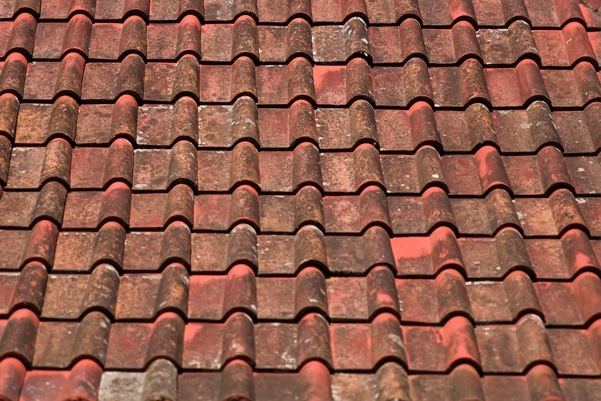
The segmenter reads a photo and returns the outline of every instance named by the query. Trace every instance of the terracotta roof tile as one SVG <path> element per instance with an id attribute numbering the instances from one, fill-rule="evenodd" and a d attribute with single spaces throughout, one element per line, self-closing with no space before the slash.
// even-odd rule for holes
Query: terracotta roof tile
<path id="1" fill-rule="evenodd" d="M 2 310 L 2 316 L 8 316 L 14 309 L 25 306 L 35 310 L 38 314 L 44 301 L 44 290 L 46 286 L 47 278 L 47 274 L 45 268 L 39 263 L 33 262 L 26 265 L 22 270 L 20 274 L 10 273 L 3 274 L 1 279 L 3 291 Z"/>
<path id="2" fill-rule="evenodd" d="M 89 191 L 73 192 L 69 193 L 65 204 L 64 227 L 77 228 L 99 228 L 101 225 L 110 220 L 117 221 L 124 225 L 128 225 L 130 213 L 130 205 L 132 201 L 131 189 L 125 184 L 121 182 L 116 182 L 108 186 L 105 191 Z M 81 214 L 80 212 L 82 207 L 88 208 L 91 213 Z"/>
<path id="3" fill-rule="evenodd" d="M 420 145 L 427 144 L 452 152 L 468 152 L 484 143 L 495 145 L 504 153 L 536 153 L 539 148 L 547 144 L 556 146 L 566 154 L 594 154 L 598 149 L 598 134 L 594 124 L 599 105 L 595 101 L 582 110 L 563 110 L 551 112 L 548 105 L 541 101 L 535 101 L 525 110 L 494 110 L 491 114 L 482 104 L 474 103 L 467 108 L 467 113 L 453 110 L 432 110 L 429 105 L 419 101 L 406 110 L 371 109 L 367 102 L 359 101 L 351 103 L 352 114 L 343 109 L 326 107 L 311 111 L 305 101 L 293 103 L 290 110 L 275 108 L 256 108 L 243 96 L 232 105 L 214 106 L 201 106 L 196 112 L 192 99 L 184 96 L 174 106 L 152 105 L 131 109 L 131 97 L 125 95 L 118 100 L 125 108 L 115 108 L 109 105 L 81 105 L 77 122 L 77 137 L 74 122 L 77 115 L 77 107 L 68 105 L 68 98 L 60 96 L 54 106 L 43 104 L 21 104 L 16 130 L 18 143 L 44 144 L 50 135 L 59 135 L 76 140 L 83 145 L 98 144 L 108 145 L 115 136 L 126 136 L 145 146 L 170 146 L 177 138 L 188 137 L 202 148 L 230 147 L 239 140 L 246 139 L 268 148 L 288 149 L 302 138 L 318 143 L 323 150 L 352 149 L 362 142 L 371 142 L 378 145 L 381 150 L 399 152 L 415 152 Z M 6 94 L 6 131 L 8 135 L 15 131 L 13 119 L 17 118 Z M 197 113 L 200 126 L 188 126 Z M 42 121 L 41 125 L 29 123 L 32 118 Z M 394 123 L 399 124 L 404 129 L 396 133 Z M 339 128 L 346 134 L 342 137 L 336 135 Z M 257 130 L 263 131 L 260 139 Z M 468 137 L 462 135 L 467 129 Z"/>
<path id="4" fill-rule="evenodd" d="M 66 397 L 96 397 L 98 393 L 98 388 L 102 374 L 102 368 L 95 363 L 89 360 L 82 360 L 73 366 L 71 370 L 67 371 L 53 370 L 37 370 L 27 372 L 19 385 L 13 387 L 16 391 L 20 390 L 21 396 L 25 399 L 34 399 L 41 396 Z"/>
<path id="5" fill-rule="evenodd" d="M 104 261 L 112 263 L 114 266 L 121 267 L 123 263 L 123 259 L 125 235 L 125 229 L 117 222 L 108 221 L 102 225 L 97 233 L 83 232 L 63 232 L 59 234 L 56 243 L 56 251 L 54 268 L 58 271 L 64 270 L 71 271 L 87 271 L 96 264 Z"/>
<path id="6" fill-rule="evenodd" d="M 114 315 L 119 281 L 118 272 L 110 264 L 102 264 L 97 266 L 89 276 L 68 274 L 54 274 L 49 276 L 45 291 L 45 301 L 42 316 L 51 318 L 66 319 L 77 319 L 83 316 L 88 312 L 94 310 L 101 310 L 106 314 L 110 316 Z M 67 301 L 69 305 L 67 309 L 63 309 Z"/>
<path id="7" fill-rule="evenodd" d="M 149 365 L 147 371 L 143 372 L 107 372 L 102 374 L 102 378 L 97 389 L 99 399 L 109 399 L 123 395 L 134 398 L 138 397 L 142 399 L 155 397 L 159 397 L 175 399 L 177 391 L 177 369 L 170 361 L 163 359 L 158 359 Z"/>
<path id="8" fill-rule="evenodd" d="M 0 348 L 0 352 L 4 357 L 13 356 L 19 359 L 28 365 L 30 365 L 33 358 L 37 333 L 39 326 L 39 319 L 32 310 L 24 309 L 19 309 L 11 314 L 9 318 L 3 320 L 0 326 L 2 332 L 1 336 L 2 340 L 2 345 Z"/>

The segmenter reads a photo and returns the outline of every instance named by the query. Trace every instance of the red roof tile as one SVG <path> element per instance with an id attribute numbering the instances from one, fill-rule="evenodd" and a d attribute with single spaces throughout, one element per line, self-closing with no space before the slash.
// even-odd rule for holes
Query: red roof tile
<path id="1" fill-rule="evenodd" d="M 13 401 L 54 400 L 316 400 L 594 400 L 600 390 L 601 242 L 601 133 L 598 122 L 601 117 L 601 3 L 597 0 L 179 0 L 0 0 L 0 399 Z"/>

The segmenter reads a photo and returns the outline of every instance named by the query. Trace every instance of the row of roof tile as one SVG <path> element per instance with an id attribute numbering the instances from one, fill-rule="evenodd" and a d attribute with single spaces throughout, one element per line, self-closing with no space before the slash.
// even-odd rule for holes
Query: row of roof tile
<path id="1" fill-rule="evenodd" d="M 0 230 L 0 239 L 12 245 L 0 257 L 0 270 L 15 271 L 33 260 L 41 261 L 54 272 L 77 273 L 90 272 L 98 263 L 108 262 L 121 271 L 132 273 L 143 272 L 156 272 L 172 262 L 183 263 L 191 272 L 208 273 L 223 273 L 237 263 L 246 263 L 262 275 L 294 275 L 301 267 L 309 265 L 317 266 L 329 274 L 365 274 L 373 266 L 388 265 L 401 277 L 431 277 L 448 267 L 458 268 L 469 279 L 499 279 L 518 268 L 539 279 L 568 279 L 586 271 L 598 272 L 600 268 L 601 244 L 598 240 L 590 240 L 582 230 L 570 229 L 559 239 L 523 239 L 517 230 L 509 228 L 501 230 L 494 238 L 456 238 L 450 228 L 440 226 L 428 236 L 390 238 L 383 228 L 376 226 L 370 228 L 361 236 L 325 236 L 314 226 L 302 227 L 296 235 L 281 235 L 257 234 L 250 226 L 244 224 L 237 226 L 229 234 L 203 233 L 191 233 L 183 222 L 175 222 L 169 225 L 164 232 L 127 232 L 119 223 L 108 222 L 97 232 L 59 232 L 53 224 L 47 221 L 39 221 L 32 230 Z M 157 249 L 150 254 L 147 249 Z"/>
<path id="2" fill-rule="evenodd" d="M 449 226 L 461 234 L 490 236 L 505 227 L 515 227 L 528 236 L 557 236 L 574 227 L 579 227 L 595 237 L 601 235 L 601 224 L 597 218 L 601 204 L 601 197 L 576 197 L 566 188 L 555 189 L 547 198 L 512 198 L 506 190 L 499 188 L 491 190 L 484 198 L 452 198 L 440 187 L 429 187 L 420 195 L 386 195 L 380 187 L 371 185 L 364 188 L 359 195 L 323 195 L 312 186 L 303 187 L 294 195 L 258 195 L 253 186 L 240 185 L 230 194 L 203 194 L 195 196 L 192 189 L 185 184 L 176 184 L 169 192 L 153 193 L 131 193 L 131 189 L 123 182 L 115 182 L 104 191 L 77 191 L 67 193 L 67 189 L 58 181 L 49 181 L 38 192 L 24 191 L 4 191 L 0 200 L 0 228 L 30 228 L 41 219 L 48 219 L 68 230 L 99 228 L 104 222 L 114 220 L 133 229 L 164 228 L 173 220 L 180 220 L 197 230 L 225 232 L 240 223 L 248 223 L 262 232 L 292 233 L 305 224 L 316 224 L 329 233 L 361 233 L 373 225 L 381 225 L 394 234 L 426 234 L 439 225 Z"/>
<path id="3" fill-rule="evenodd" d="M 316 22 L 340 22 L 356 15 L 364 18 L 375 24 L 393 24 L 408 17 L 420 18 L 425 25 L 437 25 L 448 26 L 457 21 L 463 19 L 487 26 L 503 26 L 515 19 L 523 19 L 531 22 L 534 26 L 557 27 L 571 20 L 579 20 L 593 27 L 601 26 L 601 18 L 597 13 L 593 1 L 580 2 L 573 0 L 555 0 L 550 2 L 543 0 L 433 0 L 378 0 L 335 1 L 325 0 L 279 0 L 275 2 L 266 0 L 238 0 L 226 2 L 211 0 L 181 0 L 177 1 L 163 0 L 72 0 L 69 7 L 65 7 L 60 0 L 4 0 L 0 7 L 0 18 L 5 19 L 13 17 L 17 13 L 25 11 L 38 15 L 43 19 L 64 19 L 76 13 L 82 13 L 97 20 L 119 20 L 131 15 L 137 15 L 146 19 L 163 21 L 180 19 L 184 14 L 194 14 L 208 21 L 230 21 L 241 15 L 249 15 L 264 22 L 283 23 L 297 16 Z"/>
<path id="4" fill-rule="evenodd" d="M 254 373 L 248 363 L 238 360 L 230 362 L 222 372 L 187 372 L 178 375 L 176 367 L 169 360 L 157 359 L 143 372 L 103 371 L 96 363 L 86 359 L 77 363 L 69 371 L 47 370 L 33 370 L 26 372 L 21 362 L 12 357 L 0 363 L 0 369 L 7 378 L 2 384 L 0 394 L 10 400 L 32 401 L 42 396 L 54 399 L 62 399 L 75 397 L 110 401 L 122 395 L 133 401 L 156 398 L 198 401 L 228 400 L 236 397 L 243 400 L 276 401 L 282 396 L 295 397 L 300 401 L 332 401 L 338 398 L 353 401 L 372 399 L 380 401 L 393 399 L 403 401 L 411 399 L 452 401 L 471 400 L 483 400 L 500 401 L 509 397 L 513 400 L 540 401 L 547 399 L 592 401 L 599 388 L 598 381 L 576 378 L 558 379 L 556 373 L 544 364 L 534 366 L 525 376 L 505 375 L 488 375 L 481 377 L 473 367 L 467 364 L 461 364 L 454 368 L 449 375 L 421 374 L 407 374 L 403 367 L 393 362 L 386 362 L 372 375 L 352 373 L 330 373 L 324 365 L 316 361 L 307 362 L 298 373 L 287 374 L 267 372 Z M 274 395 L 273 387 L 279 389 Z"/>
<path id="5" fill-rule="evenodd" d="M 266 192 L 291 193 L 306 185 L 312 185 L 327 193 L 355 193 L 370 185 L 379 185 L 389 194 L 419 194 L 429 187 L 438 186 L 451 195 L 484 195 L 496 188 L 503 188 L 517 196 L 531 196 L 549 193 L 559 187 L 567 188 L 579 195 L 592 195 L 601 193 L 601 163 L 598 156 L 564 156 L 553 146 L 544 147 L 534 156 L 502 156 L 492 146 L 484 146 L 474 155 L 440 155 L 434 148 L 427 146 L 420 148 L 415 155 L 381 154 L 370 144 L 362 144 L 352 152 L 321 153 L 312 143 L 299 144 L 293 151 L 258 151 L 250 142 L 240 142 L 231 151 L 211 150 L 197 150 L 190 141 L 179 141 L 170 149 L 134 149 L 126 139 L 118 138 L 108 148 L 94 147 L 77 147 L 73 150 L 66 140 L 59 138 L 51 140 L 46 147 L 13 147 L 11 153 L 9 141 L 3 137 L 0 141 L 0 182 L 6 190 L 32 189 L 40 188 L 50 180 L 59 181 L 73 189 L 104 189 L 117 180 L 132 185 L 135 191 L 165 191 L 182 182 L 186 182 L 196 191 L 227 192 L 242 184 L 249 184 Z"/>
<path id="6" fill-rule="evenodd" d="M 426 143 L 449 152 L 467 152 L 486 143 L 496 146 L 504 153 L 533 153 L 545 145 L 552 145 L 567 153 L 594 154 L 601 148 L 601 132 L 596 122 L 601 118 L 601 103 L 593 102 L 582 111 L 551 111 L 546 102 L 536 101 L 525 110 L 495 110 L 491 113 L 483 104 L 476 103 L 469 106 L 466 111 L 433 110 L 427 102 L 417 102 L 407 110 L 374 109 L 367 101 L 359 100 L 352 103 L 349 109 L 333 108 L 314 108 L 304 100 L 294 102 L 289 109 L 263 107 L 259 108 L 249 97 L 240 97 L 231 105 L 198 106 L 194 100 L 184 96 L 173 105 L 145 105 L 138 108 L 134 99 L 127 95 L 120 97 L 115 105 L 85 104 L 80 106 L 68 96 L 59 97 L 53 104 L 19 103 L 13 94 L 5 94 L 0 97 L 0 132 L 13 139 L 17 145 L 42 145 L 51 137 L 60 136 L 79 145 L 107 145 L 117 137 L 124 137 L 142 147 L 165 147 L 184 137 L 201 148 L 230 148 L 239 141 L 246 140 L 266 149 L 288 149 L 300 141 L 314 142 L 321 150 L 349 150 L 364 142 L 372 143 L 384 151 L 412 152 Z"/>
<path id="7" fill-rule="evenodd" d="M 255 277 L 252 268 L 243 264 L 234 265 L 226 274 L 189 276 L 184 266 L 178 263 L 171 264 L 160 273 L 128 273 L 121 276 L 110 264 L 99 264 L 90 275 L 74 274 L 47 274 L 41 263 L 31 262 L 19 273 L 0 273 L 0 287 L 4 295 L 0 302 L 0 316 L 6 317 L 17 308 L 25 306 L 40 314 L 43 319 L 58 320 L 80 319 L 90 311 L 100 310 L 117 320 L 153 320 L 162 312 L 173 311 L 190 320 L 223 321 L 238 310 L 263 321 L 297 321 L 308 313 L 317 312 L 331 321 L 357 323 L 372 320 L 378 313 L 389 312 L 400 317 L 403 324 L 442 324 L 455 315 L 462 315 L 478 324 L 511 323 L 528 313 L 536 313 L 550 326 L 586 326 L 598 318 L 601 304 L 601 278 L 590 272 L 584 272 L 571 282 L 533 281 L 522 271 L 511 272 L 503 281 L 465 281 L 457 269 L 442 270 L 434 279 L 418 278 L 395 279 L 389 267 L 378 265 L 364 277 L 326 277 L 315 267 L 305 267 L 294 277 Z M 561 302 L 562 308 L 555 308 Z"/>
<path id="8" fill-rule="evenodd" d="M 239 17 L 234 24 L 201 24 L 196 16 L 187 16 L 179 23 L 147 25 L 139 16 L 131 16 L 122 23 L 93 23 L 86 15 L 76 15 L 67 22 L 42 22 L 38 24 L 32 15 L 25 13 L 19 15 L 14 21 L 0 22 L 0 58 L 15 50 L 35 59 L 61 59 L 68 51 L 76 51 L 92 59 L 105 60 L 117 60 L 129 53 L 139 54 L 150 60 L 176 59 L 185 54 L 192 54 L 204 61 L 228 62 L 243 54 L 261 62 L 274 63 L 285 62 L 300 54 L 318 63 L 344 62 L 357 55 L 367 58 L 375 64 L 402 63 L 415 56 L 423 57 L 430 64 L 455 64 L 469 57 L 477 58 L 486 64 L 511 65 L 525 57 L 532 58 L 545 67 L 566 67 L 586 59 L 598 66 L 601 50 L 601 32 L 589 31 L 579 22 L 568 23 L 562 30 L 532 30 L 524 20 L 515 21 L 506 29 L 481 28 L 477 32 L 469 22 L 460 21 L 451 28 L 423 28 L 416 19 L 405 19 L 399 26 L 368 26 L 360 17 L 353 17 L 343 25 L 321 25 L 313 27 L 304 19 L 293 19 L 288 26 L 257 25 L 249 16 Z M 106 37 L 120 39 L 107 41 Z"/>
<path id="9" fill-rule="evenodd" d="M 523 107 L 535 100 L 544 100 L 556 107 L 582 107 L 601 98 L 601 85 L 594 66 L 588 62 L 580 62 L 571 70 L 540 69 L 534 61 L 527 59 L 520 61 L 515 68 L 483 68 L 481 62 L 469 58 L 456 67 L 428 67 L 422 58 L 411 58 L 404 66 L 372 67 L 362 58 L 354 58 L 345 66 L 313 66 L 303 57 L 294 58 L 288 65 L 265 65 L 256 67 L 250 58 L 242 56 L 231 65 L 200 64 L 195 57 L 187 54 L 176 63 L 145 63 L 141 56 L 134 54 L 127 55 L 120 63 L 93 62 L 88 64 L 80 54 L 71 52 L 66 55 L 62 62 L 33 62 L 28 65 L 24 55 L 13 53 L 1 64 L 0 92 L 13 93 L 27 100 L 39 100 L 50 101 L 66 93 L 87 101 L 111 101 L 124 94 L 130 94 L 140 100 L 155 102 L 171 102 L 182 96 L 191 96 L 203 103 L 231 103 L 243 94 L 257 98 L 259 105 L 286 105 L 298 99 L 305 99 L 320 105 L 346 105 L 357 99 L 365 99 L 379 106 L 407 107 L 422 99 L 440 107 L 464 107 L 475 102 L 483 102 L 495 107 Z"/>
<path id="10" fill-rule="evenodd" d="M 152 323 L 133 322 L 113 323 L 101 312 L 91 311 L 79 322 L 41 321 L 29 309 L 19 309 L 6 320 L 0 320 L 1 356 L 13 356 L 34 367 L 67 368 L 83 358 L 93 359 L 108 369 L 144 369 L 156 358 L 167 358 L 184 369 L 221 370 L 233 359 L 245 359 L 258 370 L 296 370 L 311 360 L 319 360 L 336 371 L 373 370 L 391 359 L 408 367 L 410 372 L 447 372 L 461 362 L 469 362 L 486 373 L 524 373 L 537 363 L 546 363 L 556 368 L 560 375 L 600 376 L 601 372 L 597 356 L 601 325 L 596 321 L 587 329 L 546 328 L 540 317 L 534 314 L 526 314 L 513 325 L 492 324 L 475 326 L 463 316 L 452 316 L 443 326 L 401 325 L 394 315 L 386 312 L 380 313 L 369 323 L 328 323 L 322 315 L 315 313 L 305 314 L 298 323 L 256 323 L 244 312 L 234 312 L 222 323 L 185 323 L 179 315 L 165 311 Z M 348 347 L 351 342 L 357 347 Z"/>

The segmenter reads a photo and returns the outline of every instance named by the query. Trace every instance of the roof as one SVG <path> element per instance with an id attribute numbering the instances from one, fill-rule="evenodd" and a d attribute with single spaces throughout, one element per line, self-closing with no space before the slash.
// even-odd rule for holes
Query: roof
<path id="1" fill-rule="evenodd" d="M 600 0 L 187 0 L 0 0 L 0 399 L 14 401 L 54 400 L 319 401 L 595 400 L 601 389 L 601 165 Z"/>

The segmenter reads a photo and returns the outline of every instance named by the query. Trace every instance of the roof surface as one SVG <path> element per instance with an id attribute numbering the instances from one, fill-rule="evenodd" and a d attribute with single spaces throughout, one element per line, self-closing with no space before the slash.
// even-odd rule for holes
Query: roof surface
<path id="1" fill-rule="evenodd" d="M 0 399 L 13 401 L 96 400 L 274 401 L 509 400 L 595 400 L 601 392 L 601 158 L 601 85 L 598 73 L 601 50 L 600 0 L 204 0 L 0 0 Z"/>

